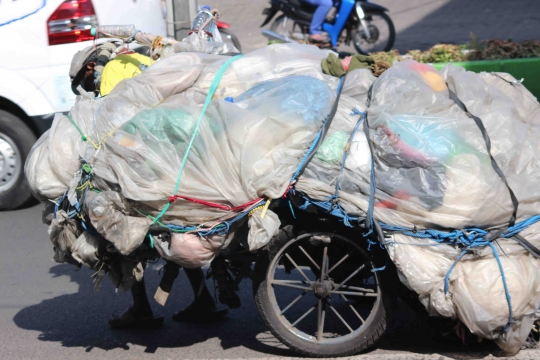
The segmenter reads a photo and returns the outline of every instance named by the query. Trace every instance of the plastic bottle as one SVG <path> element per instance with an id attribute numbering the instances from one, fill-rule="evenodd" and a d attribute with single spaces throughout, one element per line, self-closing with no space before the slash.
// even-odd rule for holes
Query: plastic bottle
<path id="1" fill-rule="evenodd" d="M 135 25 L 103 25 L 105 26 L 100 26 L 96 28 L 91 28 L 91 34 L 100 38 L 119 38 L 119 39 L 131 37 L 135 31 Z"/>
<path id="2" fill-rule="evenodd" d="M 204 6 L 202 11 L 199 12 L 192 23 L 191 30 L 195 32 L 204 31 L 207 33 L 214 33 L 215 21 L 209 21 L 207 20 L 213 17 L 208 6 Z"/>

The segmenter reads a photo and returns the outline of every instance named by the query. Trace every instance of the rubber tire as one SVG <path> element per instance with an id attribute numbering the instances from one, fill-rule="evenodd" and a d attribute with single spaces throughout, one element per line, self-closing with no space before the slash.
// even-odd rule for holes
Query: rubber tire
<path id="1" fill-rule="evenodd" d="M 364 13 L 366 17 L 370 15 L 377 15 L 382 17 L 387 22 L 389 29 L 390 35 L 389 33 L 389 38 L 388 42 L 383 51 L 390 51 L 394 44 L 396 35 L 395 28 L 393 22 L 389 16 L 384 12 L 378 12 L 368 11 Z M 364 52 L 356 43 L 354 40 L 354 33 L 353 36 L 353 43 L 355 48 L 358 53 L 364 55 L 368 55 L 368 53 Z M 357 28 L 355 31 L 359 31 Z"/>
<path id="2" fill-rule="evenodd" d="M 241 46 L 239 41 L 237 37 L 232 33 L 228 30 L 224 29 L 221 29 L 219 30 L 221 34 L 229 35 L 230 36 L 234 46 L 235 46 L 240 53 L 242 52 Z"/>
<path id="3" fill-rule="evenodd" d="M 371 325 L 356 337 L 344 343 L 331 345 L 317 345 L 311 342 L 303 341 L 288 331 L 278 318 L 270 303 L 268 294 L 266 277 L 269 265 L 278 251 L 269 256 L 267 251 L 261 251 L 258 258 L 255 278 L 253 284 L 254 297 L 257 309 L 266 326 L 278 340 L 297 353 L 303 356 L 317 358 L 352 356 L 373 347 L 376 342 L 385 332 L 392 310 L 396 305 L 397 295 L 392 289 L 395 283 L 391 284 L 394 278 L 391 274 L 382 272 L 379 280 L 381 284 L 382 300 L 375 314 Z M 359 342 L 359 337 L 363 335 L 364 340 Z M 387 270 L 389 272 L 396 269 L 391 268 Z M 362 250 L 365 255 L 369 256 Z"/>
<path id="4" fill-rule="evenodd" d="M 12 114 L 0 109 L 0 133 L 3 133 L 13 141 L 21 157 L 22 162 L 16 183 L 6 191 L 0 192 L 0 210 L 11 210 L 16 209 L 35 201 L 24 173 L 24 165 L 27 157 L 32 147 L 37 139 L 35 135 L 22 119 Z"/>
<path id="5" fill-rule="evenodd" d="M 275 32 L 276 29 L 286 16 L 282 14 L 283 15 L 278 16 L 272 23 L 270 27 L 270 30 Z"/>
<path id="6" fill-rule="evenodd" d="M 282 14 L 275 19 L 270 28 L 270 30 L 276 32 L 278 26 L 282 25 L 281 24 L 287 16 L 283 14 Z M 300 25 L 296 23 L 294 24 L 297 25 L 301 30 L 301 25 Z M 291 21 L 295 21 L 290 18 L 289 19 Z M 293 28 L 294 30 L 294 27 Z"/>

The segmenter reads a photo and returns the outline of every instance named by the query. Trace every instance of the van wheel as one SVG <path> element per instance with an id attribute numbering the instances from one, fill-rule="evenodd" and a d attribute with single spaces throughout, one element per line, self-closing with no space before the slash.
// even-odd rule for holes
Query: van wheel
<path id="1" fill-rule="evenodd" d="M 29 153 L 33 145 L 36 141 L 36 137 L 30 129 L 21 119 L 10 113 L 0 110 L 0 210 L 10 210 L 15 209 L 27 204 L 34 199 L 24 173 L 24 164 Z"/>

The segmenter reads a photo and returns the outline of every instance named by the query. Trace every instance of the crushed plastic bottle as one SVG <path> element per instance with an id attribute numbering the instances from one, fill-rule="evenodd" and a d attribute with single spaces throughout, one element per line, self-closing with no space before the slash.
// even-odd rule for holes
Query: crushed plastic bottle
<path id="1" fill-rule="evenodd" d="M 212 34 L 211 38 L 215 32 L 216 27 L 216 23 L 213 19 L 214 17 L 210 11 L 210 8 L 206 5 L 197 15 L 194 20 L 191 27 L 191 32 L 198 32 L 203 31 L 207 34 Z M 209 41 L 212 41 L 210 38 Z"/>
<path id="2" fill-rule="evenodd" d="M 120 39 L 129 38 L 135 33 L 135 25 L 103 25 L 105 26 L 100 26 L 96 28 L 92 28 L 91 34 L 100 38 L 116 38 Z"/>

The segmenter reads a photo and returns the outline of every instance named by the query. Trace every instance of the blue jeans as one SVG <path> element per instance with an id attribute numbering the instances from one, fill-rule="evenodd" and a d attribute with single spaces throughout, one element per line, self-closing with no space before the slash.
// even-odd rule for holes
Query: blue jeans
<path id="1" fill-rule="evenodd" d="M 325 20 L 327 14 L 333 5 L 333 0 L 301 0 L 304 2 L 308 3 L 312 5 L 317 6 L 317 8 L 313 16 L 310 27 L 310 34 L 318 34 L 322 31 L 322 27 Z"/>

